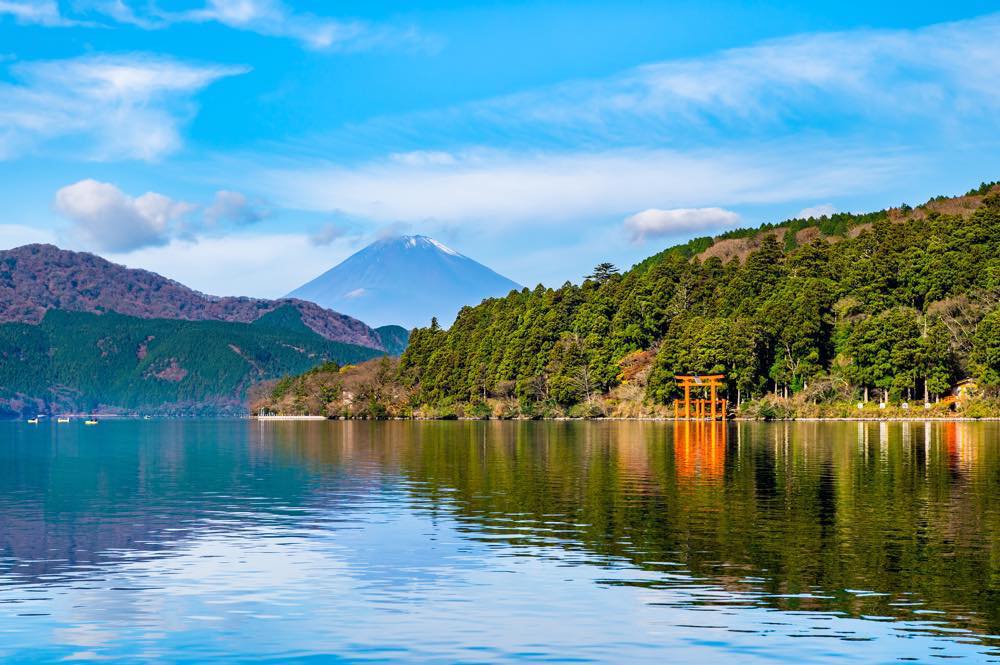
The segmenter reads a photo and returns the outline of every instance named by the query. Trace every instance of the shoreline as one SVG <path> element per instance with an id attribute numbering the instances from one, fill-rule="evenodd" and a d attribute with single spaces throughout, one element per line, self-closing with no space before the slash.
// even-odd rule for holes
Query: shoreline
<path id="1" fill-rule="evenodd" d="M 473 422 L 477 421 L 486 422 L 596 422 L 605 421 L 666 422 L 702 424 L 736 422 L 864 422 L 1000 422 L 1000 417 L 994 416 L 977 418 L 967 417 L 872 417 L 816 417 L 761 419 L 736 417 L 713 421 L 709 419 L 677 419 L 670 417 L 605 417 L 583 418 L 561 417 L 539 418 L 483 418 L 461 417 L 444 418 L 422 417 L 356 418 L 348 418 L 336 416 L 300 415 L 298 416 L 251 416 L 251 420 L 272 422 L 287 421 L 407 421 L 440 422 L 452 421 Z"/>

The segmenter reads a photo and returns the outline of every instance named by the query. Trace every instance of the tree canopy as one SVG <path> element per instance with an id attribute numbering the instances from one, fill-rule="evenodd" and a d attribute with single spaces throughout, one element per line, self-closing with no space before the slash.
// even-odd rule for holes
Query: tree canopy
<path id="1" fill-rule="evenodd" d="M 400 378 L 413 392 L 414 404 L 479 403 L 491 398 L 513 398 L 529 410 L 533 404 L 578 405 L 636 380 L 630 365 L 641 351 L 650 360 L 641 378 L 644 399 L 663 403 L 674 397 L 673 374 L 724 372 L 732 398 L 803 392 L 816 380 L 835 380 L 858 396 L 872 390 L 891 400 L 945 395 L 957 380 L 973 376 L 988 386 L 1000 385 L 1000 191 L 976 191 L 968 210 L 945 214 L 932 204 L 863 215 L 837 214 L 835 219 L 799 220 L 669 248 L 621 274 L 610 262 L 598 265 L 582 284 L 526 289 L 464 308 L 449 331 L 435 326 L 414 331 L 399 366 Z"/>

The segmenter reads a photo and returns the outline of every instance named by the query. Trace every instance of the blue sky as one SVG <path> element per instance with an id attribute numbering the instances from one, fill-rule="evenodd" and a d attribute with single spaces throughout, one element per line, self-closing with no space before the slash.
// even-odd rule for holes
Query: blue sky
<path id="1" fill-rule="evenodd" d="M 811 213 L 866 210 L 958 192 L 1000 176 L 1000 24 L 994 3 L 560 2 L 280 2 L 276 0 L 0 0 L 0 247 L 43 241 L 95 252 L 128 265 L 152 269 L 209 293 L 281 296 L 379 236 L 401 232 L 431 235 L 526 285 L 577 280 L 600 260 L 626 265 L 693 236 Z"/>

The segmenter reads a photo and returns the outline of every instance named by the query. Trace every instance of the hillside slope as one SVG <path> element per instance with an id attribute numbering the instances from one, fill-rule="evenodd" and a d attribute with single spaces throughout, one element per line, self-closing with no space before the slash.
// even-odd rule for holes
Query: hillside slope
<path id="1" fill-rule="evenodd" d="M 977 377 L 987 396 L 1000 387 L 1000 188 L 993 184 L 952 199 L 938 197 L 921 206 L 815 220 L 796 220 L 699 240 L 661 252 L 623 274 L 554 289 L 525 290 L 464 310 L 450 330 L 424 328 L 414 331 L 400 365 L 400 380 L 413 390 L 413 404 L 433 405 L 475 404 L 495 399 L 527 414 L 585 406 L 620 415 L 653 410 L 675 397 L 674 373 L 725 373 L 733 402 L 770 395 L 800 399 L 801 405 L 836 402 L 848 404 L 873 396 L 892 403 L 932 401 L 949 393 L 960 378 Z M 719 251 L 733 240 L 746 240 L 745 251 Z"/>
<path id="2" fill-rule="evenodd" d="M 381 339 L 368 325 L 349 316 L 325 309 L 313 303 L 293 300 L 269 300 L 241 297 L 213 297 L 195 291 L 179 283 L 148 271 L 126 268 L 89 253 L 63 250 L 51 245 L 28 245 L 0 252 L 0 322 L 40 323 L 48 310 L 100 313 L 112 311 L 132 317 L 249 323 L 282 306 L 290 306 L 297 310 L 306 326 L 328 340 L 382 349 Z"/>
<path id="3" fill-rule="evenodd" d="M 407 328 L 429 324 L 434 316 L 442 325 L 449 326 L 461 307 L 478 303 L 487 297 L 504 295 L 521 286 L 435 240 L 422 236 L 405 236 L 380 240 L 361 250 L 325 273 L 290 293 L 289 297 L 302 299 L 355 316 L 375 326 L 397 324 Z"/>
<path id="4" fill-rule="evenodd" d="M 0 323 L 0 417 L 40 413 L 151 413 L 176 415 L 244 413 L 247 388 L 255 383 L 306 370 L 323 362 L 356 363 L 381 355 L 383 351 L 324 339 L 303 324 L 299 310 L 287 304 L 251 323 L 130 317 L 112 312 L 101 315 L 50 309 L 38 324 Z"/>
<path id="5" fill-rule="evenodd" d="M 409 340 L 409 330 L 397 325 L 387 325 L 376 328 L 376 332 L 379 336 L 383 347 L 388 354 L 394 356 L 399 356 L 404 352 Z"/>
<path id="6" fill-rule="evenodd" d="M 980 388 L 957 405 L 966 416 L 1000 413 L 1000 187 L 994 182 L 955 198 L 938 197 L 912 209 L 908 206 L 861 215 L 841 214 L 829 218 L 788 221 L 692 241 L 660 252 L 620 275 L 606 270 L 601 278 L 555 289 L 526 289 L 464 309 L 448 331 L 439 327 L 415 329 L 394 373 L 392 390 L 362 381 L 363 394 L 390 394 L 394 397 L 377 408 L 371 400 L 365 411 L 394 414 L 535 416 L 544 415 L 669 415 L 676 373 L 725 373 L 728 396 L 743 415 L 884 415 L 918 407 L 921 413 L 942 415 L 956 405 L 936 400 L 950 394 L 960 380 L 975 379 Z M 301 383 L 295 404 L 321 404 L 327 413 L 356 409 L 351 399 L 307 395 L 309 384 L 322 385 L 322 374 Z M 261 404 L 289 408 L 287 395 L 262 395 Z M 873 405 L 858 411 L 858 400 Z"/>

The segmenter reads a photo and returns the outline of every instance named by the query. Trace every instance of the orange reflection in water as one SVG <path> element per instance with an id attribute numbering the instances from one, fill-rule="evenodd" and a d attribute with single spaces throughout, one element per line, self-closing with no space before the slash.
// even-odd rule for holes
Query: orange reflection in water
<path id="1" fill-rule="evenodd" d="M 969 473 L 976 465 L 983 444 L 982 429 L 974 428 L 963 423 L 953 422 L 944 422 L 941 436 L 947 452 L 949 468 L 953 473 L 960 472 Z"/>
<path id="2" fill-rule="evenodd" d="M 674 450 L 676 472 L 678 479 L 696 479 L 702 481 L 717 481 L 722 479 L 725 465 L 727 427 L 724 422 L 702 421 L 681 421 L 676 424 Z"/>

